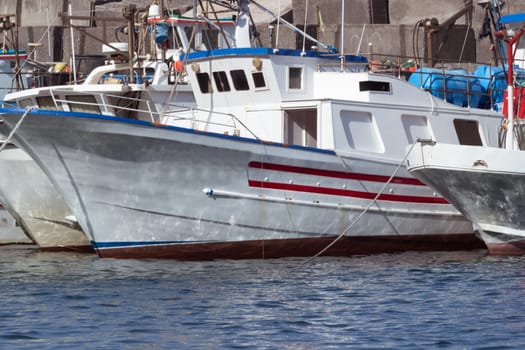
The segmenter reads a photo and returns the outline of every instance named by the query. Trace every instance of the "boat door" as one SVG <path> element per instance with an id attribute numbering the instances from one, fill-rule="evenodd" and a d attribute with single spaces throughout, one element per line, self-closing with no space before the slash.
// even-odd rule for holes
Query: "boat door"
<path id="1" fill-rule="evenodd" d="M 311 147 L 317 147 L 317 108 L 306 108 L 304 109 L 284 109 L 284 144 L 290 144 Z"/>

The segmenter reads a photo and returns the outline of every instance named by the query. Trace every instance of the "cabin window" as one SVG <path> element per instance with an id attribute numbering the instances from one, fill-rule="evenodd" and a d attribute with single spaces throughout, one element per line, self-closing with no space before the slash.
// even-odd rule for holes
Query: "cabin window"
<path id="1" fill-rule="evenodd" d="M 45 110 L 56 110 L 58 109 L 57 106 L 56 106 L 53 98 L 49 96 L 43 96 L 41 97 L 36 97 L 37 103 L 39 108 Z"/>
<path id="2" fill-rule="evenodd" d="M 210 78 L 208 73 L 197 73 L 196 75 L 197 79 L 200 89 L 201 93 L 211 93 L 213 90 L 211 84 Z"/>
<path id="3" fill-rule="evenodd" d="M 261 89 L 266 87 L 266 85 L 263 73 L 261 72 L 252 72 L 253 82 L 254 80 L 254 85 L 256 89 Z"/>
<path id="4" fill-rule="evenodd" d="M 289 79 L 288 84 L 289 89 L 302 89 L 302 74 L 303 70 L 302 67 L 289 67 L 288 76 Z"/>
<path id="5" fill-rule="evenodd" d="M 285 110 L 284 129 L 284 143 L 312 147 L 317 147 L 317 109 L 294 109 L 294 110 Z"/>
<path id="6" fill-rule="evenodd" d="M 23 99 L 18 101 L 18 103 L 17 103 L 20 108 L 22 108 L 34 106 L 34 105 L 31 99 L 27 98 L 28 99 Z"/>
<path id="7" fill-rule="evenodd" d="M 454 122 L 454 126 L 460 145 L 482 146 L 482 142 L 479 130 L 478 122 L 473 120 L 465 120 L 456 119 Z"/>
<path id="8" fill-rule="evenodd" d="M 218 47 L 219 37 L 220 32 L 216 29 L 210 29 L 206 30 L 202 30 L 202 44 L 206 50 L 210 50 Z M 198 49 L 203 49 L 202 47 Z"/>
<path id="9" fill-rule="evenodd" d="M 230 91 L 230 86 L 227 77 L 226 72 L 222 71 L 218 71 L 220 72 L 213 72 L 214 81 L 218 91 L 222 92 L 226 91 Z"/>
<path id="10" fill-rule="evenodd" d="M 380 153 L 384 153 L 385 148 L 373 117 L 370 113 L 366 112 L 342 110 L 340 113 L 341 120 L 347 145 L 350 149 L 369 152 Z"/>
<path id="11" fill-rule="evenodd" d="M 230 73 L 235 89 L 239 91 L 249 90 L 249 86 L 248 83 L 244 70 L 231 70 Z"/>
<path id="12" fill-rule="evenodd" d="M 389 92 L 391 91 L 391 87 L 389 82 L 373 81 L 360 81 L 359 83 L 360 91 L 364 91 L 385 92 Z"/>
<path id="13" fill-rule="evenodd" d="M 402 115 L 401 117 L 403 128 L 409 144 L 413 144 L 419 139 L 431 139 L 433 138 L 427 118 L 423 116 L 411 115 Z"/>
<path id="14" fill-rule="evenodd" d="M 100 109 L 94 96 L 86 95 L 67 95 L 66 98 L 70 111 L 75 112 L 95 113 L 100 114 Z"/>
<path id="15" fill-rule="evenodd" d="M 108 106 L 115 116 L 124 118 L 133 119 L 137 119 L 140 113 L 139 108 L 141 92 L 139 91 L 129 91 L 124 94 L 120 96 L 114 95 L 108 96 L 109 101 Z M 144 113 L 146 111 L 143 109 Z M 150 115 L 146 113 L 146 115 Z"/>

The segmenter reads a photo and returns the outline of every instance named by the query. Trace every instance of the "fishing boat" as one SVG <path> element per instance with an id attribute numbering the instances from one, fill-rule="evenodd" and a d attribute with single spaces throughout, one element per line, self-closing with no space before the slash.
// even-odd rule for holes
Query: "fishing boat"
<path id="1" fill-rule="evenodd" d="M 430 140 L 423 140 L 415 145 L 407 160 L 407 166 L 410 173 L 434 188 L 469 219 L 486 245 L 490 254 L 501 255 L 525 255 L 525 220 L 523 216 L 525 199 L 525 138 L 525 90 L 521 81 L 517 81 L 516 67 L 514 60 L 522 36 L 525 31 L 522 26 L 525 21 L 525 14 L 514 14 L 501 17 L 500 23 L 507 26 L 506 31 L 499 33 L 507 41 L 508 53 L 507 87 L 503 111 L 505 115 L 504 123 L 498 129 L 500 133 L 500 147 L 486 145 L 480 146 L 458 145 Z M 517 31 L 512 28 L 512 23 L 519 23 Z"/>
<path id="2" fill-rule="evenodd" d="M 63 199 L 52 184 L 49 179 L 30 157 L 22 150 L 13 145 L 3 149 L 0 153 L 0 200 L 8 211 L 17 221 L 30 238 L 43 250 L 69 250 L 86 252 L 93 251 L 90 242 L 75 221 L 73 216 Z"/>
<path id="3" fill-rule="evenodd" d="M 0 49 L 0 101 L 3 101 L 4 95 L 10 91 L 14 91 L 16 86 L 16 75 L 12 67 L 13 63 L 22 62 L 27 58 L 26 52 L 22 50 L 10 50 Z M 0 245 L 9 244 L 32 244 L 34 243 L 25 233 L 21 226 L 17 223 L 15 218 L 7 211 L 3 203 L 0 207 Z"/>
<path id="4" fill-rule="evenodd" d="M 319 47 L 313 50 L 255 47 L 250 32 L 250 6 L 262 7 L 256 2 L 241 1 L 228 3 L 238 14 L 225 25 L 216 18 L 170 16 L 150 19 L 163 35 L 156 43 L 166 47 L 164 40 L 175 35 L 182 48 L 171 60 L 150 62 L 129 59 L 120 79 L 115 62 L 95 69 L 82 85 L 41 88 L 10 94 L 5 97 L 19 107 L 0 110 L 0 129 L 13 133 L 13 140 L 31 156 L 55 184 L 100 257 L 200 259 L 231 258 L 271 258 L 293 256 L 365 254 L 417 250 L 483 249 L 483 244 L 474 234 L 470 222 L 441 196 L 408 173 L 403 164 L 407 146 L 422 138 L 433 138 L 448 143 L 496 146 L 501 115 L 493 110 L 464 107 L 451 104 L 397 77 L 370 72 L 366 57 L 345 54 L 300 32 Z M 142 78 L 148 66 L 155 74 L 150 78 Z M 291 24 L 276 16 L 280 23 L 297 31 Z M 103 84 L 112 73 L 112 84 Z M 128 46 L 128 59 L 135 56 Z"/>

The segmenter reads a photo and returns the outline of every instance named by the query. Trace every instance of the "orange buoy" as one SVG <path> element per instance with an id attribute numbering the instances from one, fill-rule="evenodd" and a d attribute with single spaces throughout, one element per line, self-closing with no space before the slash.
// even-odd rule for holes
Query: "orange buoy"
<path id="1" fill-rule="evenodd" d="M 172 66 L 176 72 L 183 72 L 185 69 L 183 62 L 179 60 L 175 60 L 177 61 L 172 62 Z"/>

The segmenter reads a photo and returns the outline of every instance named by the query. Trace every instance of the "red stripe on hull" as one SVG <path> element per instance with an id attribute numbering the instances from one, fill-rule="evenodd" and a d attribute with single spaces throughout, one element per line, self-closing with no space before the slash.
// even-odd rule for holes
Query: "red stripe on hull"
<path id="1" fill-rule="evenodd" d="M 344 172 L 339 171 L 325 170 L 301 167 L 286 165 L 258 162 L 253 161 L 248 163 L 248 167 L 257 169 L 281 171 L 286 172 L 328 177 L 375 182 L 380 182 L 385 183 L 391 178 L 388 176 L 374 175 L 368 174 Z M 415 178 L 410 178 L 394 177 L 391 181 L 391 183 L 408 185 L 427 186 Z"/>
<path id="2" fill-rule="evenodd" d="M 265 259 L 289 257 L 309 257 L 315 255 L 333 241 L 334 237 L 329 238 L 317 238 L 295 239 L 265 240 L 233 242 L 182 244 L 101 249 L 97 251 L 100 257 L 105 258 L 160 258 L 184 260 L 240 259 Z M 473 234 L 441 234 L 439 235 L 382 236 L 372 237 L 344 237 L 322 255 L 327 256 L 345 256 L 403 252 L 408 251 L 444 251 L 485 249 L 484 243 Z"/>
<path id="3" fill-rule="evenodd" d="M 516 241 L 503 243 L 499 243 L 487 244 L 488 253 L 491 255 L 525 255 L 525 240 L 521 241 Z"/>
<path id="4" fill-rule="evenodd" d="M 363 199 L 373 199 L 378 193 L 366 192 L 342 189 L 323 187 L 282 183 L 249 180 L 248 182 L 250 187 L 254 187 L 290 191 L 314 193 L 328 195 L 333 195 L 358 198 Z M 413 196 L 389 194 L 381 194 L 378 198 L 378 200 L 413 203 L 438 204 L 449 204 L 445 199 L 438 197 L 431 197 Z"/>

